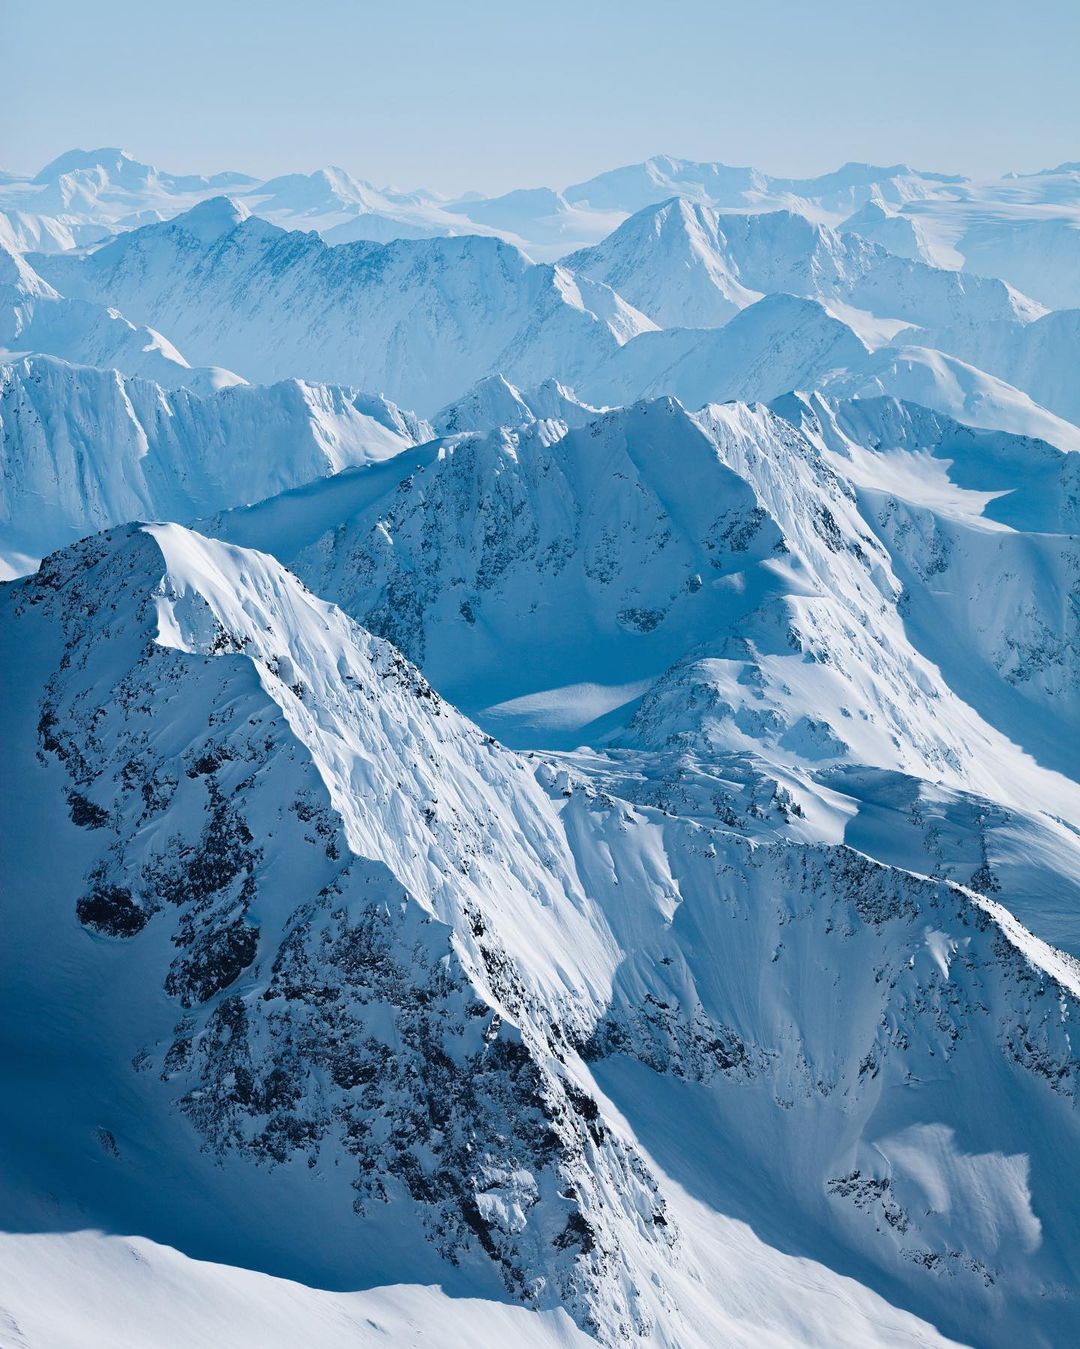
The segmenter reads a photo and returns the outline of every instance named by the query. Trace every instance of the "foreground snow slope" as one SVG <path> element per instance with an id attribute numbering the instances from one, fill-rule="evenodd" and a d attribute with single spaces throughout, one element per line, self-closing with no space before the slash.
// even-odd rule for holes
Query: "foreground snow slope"
<path id="1" fill-rule="evenodd" d="M 269 387 L 244 385 L 202 395 L 185 388 L 166 391 L 154 383 L 40 356 L 0 365 L 0 447 L 5 471 L 0 486 L 0 552 L 10 572 L 29 571 L 46 552 L 89 533 L 138 517 L 188 519 L 208 511 L 255 500 L 353 465 L 385 458 L 430 437 L 431 427 L 385 401 L 350 390 L 289 380 Z"/>
<path id="2" fill-rule="evenodd" d="M 58 1233 L 91 1227 L 165 1243 L 187 1254 L 339 1291 L 408 1282 L 569 1315 L 605 1343 L 713 1344 L 720 1325 L 735 1343 L 937 1344 L 898 1303 L 966 1342 L 1055 1344 L 1075 1316 L 1076 1073 L 1067 1038 L 1077 1007 L 1075 970 L 990 901 L 952 884 L 877 865 L 850 849 L 738 824 L 737 796 L 723 815 L 620 800 L 571 769 L 511 754 L 457 715 L 397 653 L 312 596 L 270 559 L 169 526 L 127 529 L 73 546 L 0 597 L 13 670 L 11 771 L 0 795 L 13 855 L 2 987 L 7 1156 L 13 1160 L 8 1223 L 40 1234 L 39 1280 L 68 1259 Z M 263 1285 L 283 1309 L 394 1319 L 420 1292 L 322 1296 Z M 246 1297 L 245 1275 L 179 1269 L 180 1258 L 136 1242 L 142 1259 L 229 1304 Z M 537 1340 L 570 1333 L 552 1316 L 520 1331 Z M 48 838 L 55 863 L 46 876 L 29 864 Z M 98 1237 L 86 1257 L 109 1264 L 120 1254 Z M 472 1323 L 508 1325 L 493 1306 Z"/>

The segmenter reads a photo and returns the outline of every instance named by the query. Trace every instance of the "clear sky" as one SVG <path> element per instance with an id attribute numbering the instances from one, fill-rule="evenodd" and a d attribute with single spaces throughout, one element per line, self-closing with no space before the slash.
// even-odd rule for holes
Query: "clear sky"
<path id="1" fill-rule="evenodd" d="M 642 0 L 188 0 L 0 0 L 0 47 L 4 51 L 0 127 L 0 167 L 31 172 L 66 148 L 119 145 L 162 168 L 185 172 L 238 169 L 262 176 L 336 163 L 374 182 L 451 191 L 565 184 L 655 153 L 744 164 L 787 176 L 823 172 L 849 159 L 987 175 L 1080 159 L 1080 0 Z"/>

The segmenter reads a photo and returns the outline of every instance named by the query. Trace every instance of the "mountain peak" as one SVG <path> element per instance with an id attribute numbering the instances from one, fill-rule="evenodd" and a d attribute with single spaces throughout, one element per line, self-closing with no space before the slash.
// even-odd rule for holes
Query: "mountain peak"
<path id="1" fill-rule="evenodd" d="M 229 233 L 251 216 L 251 212 L 244 204 L 229 196 L 221 195 L 201 202 L 188 211 L 174 218 L 170 224 L 197 238 L 204 243 L 209 243 Z"/>
<path id="2" fill-rule="evenodd" d="M 155 172 L 152 166 L 140 163 L 128 151 L 115 147 L 104 147 L 91 150 L 73 149 L 58 156 L 43 167 L 32 181 L 37 184 L 51 183 L 68 173 L 101 167 L 111 174 L 121 171 L 138 170 L 145 176 Z"/>

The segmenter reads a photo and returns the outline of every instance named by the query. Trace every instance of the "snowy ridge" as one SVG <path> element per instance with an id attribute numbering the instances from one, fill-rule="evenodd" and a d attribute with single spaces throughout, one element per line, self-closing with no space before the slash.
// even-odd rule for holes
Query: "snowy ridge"
<path id="1" fill-rule="evenodd" d="M 202 396 L 189 389 L 166 390 L 153 383 L 38 355 L 0 366 L 0 441 L 6 467 L 0 489 L 0 547 L 10 569 L 29 570 L 41 556 L 78 537 L 137 517 L 184 519 L 261 498 L 350 466 L 388 457 L 431 436 L 430 427 L 390 403 L 350 390 L 292 380 L 268 387 L 239 385 Z"/>
<path id="2" fill-rule="evenodd" d="M 746 308 L 721 328 L 701 329 L 669 328 L 641 335 L 614 352 L 578 385 L 578 392 L 592 403 L 618 404 L 669 393 L 691 407 L 731 400 L 767 402 L 794 388 L 819 389 L 840 397 L 891 396 L 918 402 L 959 421 L 1041 439 L 1067 450 L 1080 449 L 1078 427 L 1037 404 L 1027 393 L 945 352 L 914 345 L 882 345 L 873 350 L 832 304 L 775 293 Z"/>
<path id="3" fill-rule="evenodd" d="M 316 235 L 282 232 L 222 198 L 204 203 L 174 220 L 123 235 L 86 256 L 37 258 L 39 267 L 70 294 L 102 303 L 105 296 L 142 322 L 158 316 L 190 359 L 237 368 L 246 378 L 269 382 L 294 375 L 314 380 L 362 384 L 428 414 L 497 368 L 522 384 L 539 383 L 553 374 L 570 383 L 605 353 L 653 325 L 605 286 L 572 276 L 564 268 L 535 265 L 516 249 L 497 240 L 475 237 L 326 246 Z M 434 366 L 423 354 L 437 344 L 442 358 Z"/>
<path id="4" fill-rule="evenodd" d="M 837 299 L 882 318 L 935 327 L 956 320 L 937 316 L 963 314 L 972 324 L 998 319 L 1029 321 L 1043 314 L 1042 307 L 999 281 L 950 272 L 892 254 L 854 234 L 841 234 L 789 211 L 726 215 L 679 198 L 639 212 L 596 247 L 569 256 L 565 263 L 575 271 L 607 283 L 662 326 L 713 327 L 766 293 L 784 292 L 822 300 Z"/>

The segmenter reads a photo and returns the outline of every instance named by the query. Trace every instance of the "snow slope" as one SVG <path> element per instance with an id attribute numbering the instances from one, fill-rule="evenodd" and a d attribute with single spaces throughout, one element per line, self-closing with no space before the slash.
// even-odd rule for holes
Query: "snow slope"
<path id="1" fill-rule="evenodd" d="M 1061 308 L 1030 324 L 1021 324 L 1005 321 L 976 325 L 962 325 L 911 336 L 948 351 L 1027 392 L 1032 398 L 1057 415 L 1075 423 L 1080 423 L 1080 400 L 1076 372 L 1080 359 L 1080 308 Z"/>
<path id="2" fill-rule="evenodd" d="M 0 551 L 9 574 L 32 569 L 40 557 L 73 539 L 137 517 L 186 519 L 223 507 L 253 501 L 347 467 L 391 456 L 429 437 L 430 427 L 386 402 L 351 390 L 290 380 L 273 386 L 236 386 L 202 396 L 188 389 L 165 390 L 156 384 L 39 355 L 0 366 L 0 454 L 5 469 L 0 484 Z"/>

